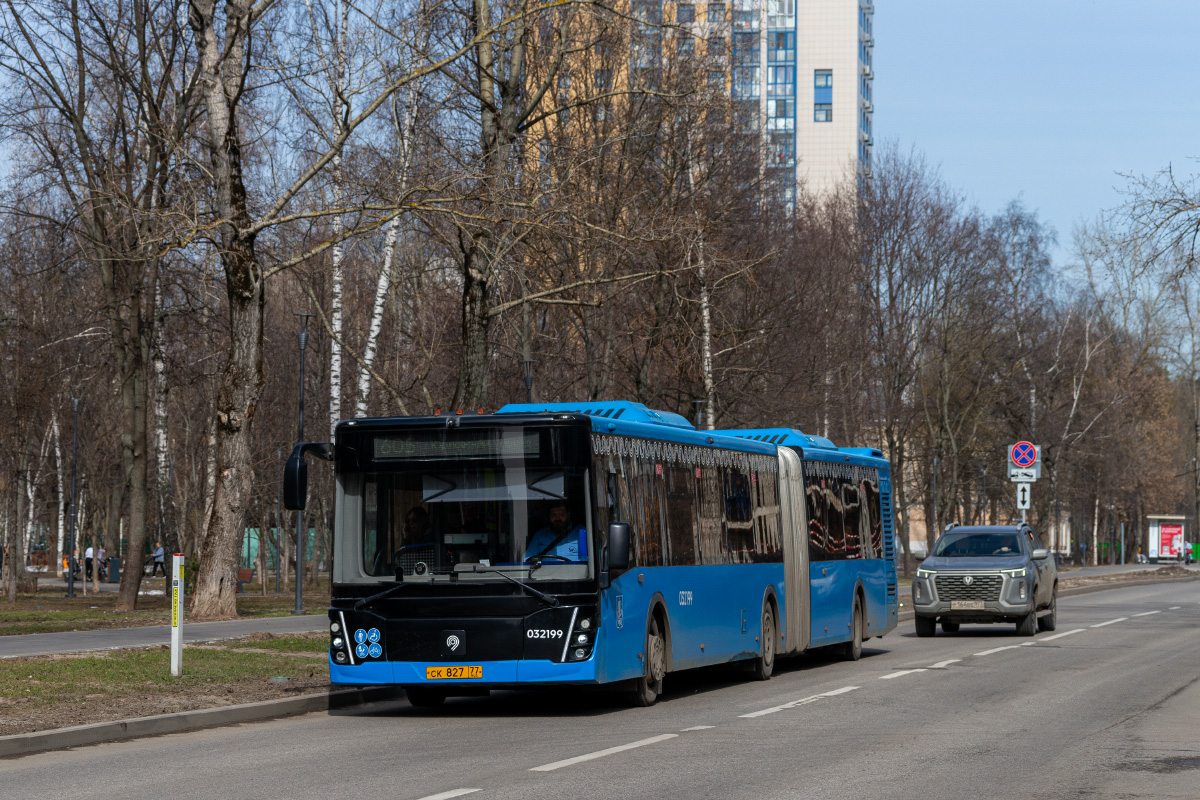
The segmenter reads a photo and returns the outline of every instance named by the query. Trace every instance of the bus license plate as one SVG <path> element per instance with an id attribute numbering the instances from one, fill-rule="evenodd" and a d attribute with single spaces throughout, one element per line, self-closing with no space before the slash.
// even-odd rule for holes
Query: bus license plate
<path id="1" fill-rule="evenodd" d="M 985 602 L 981 600 L 956 600 L 951 602 L 951 610 L 985 610 Z"/>
<path id="2" fill-rule="evenodd" d="M 449 679 L 453 680 L 468 679 L 482 679 L 482 665 L 471 665 L 467 666 L 449 666 L 427 667 L 426 672 L 427 680 Z"/>

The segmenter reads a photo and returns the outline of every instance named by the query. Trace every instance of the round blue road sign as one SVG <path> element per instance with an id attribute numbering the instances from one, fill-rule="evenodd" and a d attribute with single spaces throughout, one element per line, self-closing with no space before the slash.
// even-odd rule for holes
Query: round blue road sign
<path id="1" fill-rule="evenodd" d="M 382 653 L 382 647 L 377 643 L 372 643 L 369 647 L 369 655 L 373 658 L 379 658 Z"/>
<path id="2" fill-rule="evenodd" d="M 379 629 L 375 628 L 371 628 L 371 629 L 367 631 L 367 641 L 374 643 L 379 641 L 381 636 Z"/>
<path id="3" fill-rule="evenodd" d="M 357 656 L 361 659 L 367 658 L 369 651 L 369 649 L 367 645 L 363 643 L 358 643 L 355 650 Z"/>
<path id="4" fill-rule="evenodd" d="M 355 631 L 354 638 L 356 642 L 361 644 L 367 640 L 367 631 L 364 629 L 359 629 Z"/>
<path id="5" fill-rule="evenodd" d="M 1018 467 L 1025 468 L 1033 466 L 1037 460 L 1037 451 L 1035 446 L 1029 442 L 1021 441 L 1016 444 L 1011 448 L 1010 457 L 1012 463 Z"/>

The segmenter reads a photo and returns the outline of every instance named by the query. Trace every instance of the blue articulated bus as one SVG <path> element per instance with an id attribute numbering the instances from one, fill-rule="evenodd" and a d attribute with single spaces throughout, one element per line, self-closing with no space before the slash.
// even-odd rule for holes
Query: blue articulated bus
<path id="1" fill-rule="evenodd" d="M 884 634 L 898 623 L 889 464 L 874 450 L 835 447 L 830 441 L 789 429 L 698 431 L 682 417 L 625 401 L 584 404 L 507 405 L 494 413 L 348 420 L 337 425 L 333 444 L 300 443 L 289 459 L 284 478 L 287 507 L 304 507 L 307 452 L 333 461 L 336 487 L 329 664 L 333 684 L 404 686 L 414 706 L 438 705 L 449 695 L 483 693 L 492 688 L 546 685 L 606 685 L 623 689 L 636 705 L 654 703 L 670 671 L 742 661 L 753 678 L 770 678 L 776 658 L 834 644 L 857 660 L 863 639 Z"/>

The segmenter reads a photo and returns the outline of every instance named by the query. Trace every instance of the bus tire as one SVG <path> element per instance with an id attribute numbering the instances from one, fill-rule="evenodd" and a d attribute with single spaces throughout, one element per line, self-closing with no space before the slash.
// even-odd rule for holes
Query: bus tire
<path id="1" fill-rule="evenodd" d="M 862 652 L 862 635 L 863 631 L 861 602 L 856 594 L 853 606 L 852 617 L 850 625 L 851 631 L 850 640 L 843 645 L 842 654 L 844 660 L 853 661 L 860 660 Z"/>
<path id="2" fill-rule="evenodd" d="M 666 650 L 665 639 L 659 624 L 658 615 L 652 612 L 647 634 L 643 659 L 643 675 L 636 680 L 631 696 L 632 704 L 637 707 L 648 707 L 654 704 L 661 693 L 666 669 Z"/>
<path id="3" fill-rule="evenodd" d="M 433 708 L 440 707 L 445 701 L 447 696 L 445 692 L 429 688 L 417 686 L 406 687 L 406 695 L 411 706 L 418 708 Z"/>
<path id="4" fill-rule="evenodd" d="M 762 633 L 760 639 L 760 654 L 752 660 L 751 669 L 752 679 L 760 681 L 769 680 L 772 675 L 775 657 L 777 635 L 777 628 L 773 606 L 769 602 L 764 604 L 762 619 Z"/>

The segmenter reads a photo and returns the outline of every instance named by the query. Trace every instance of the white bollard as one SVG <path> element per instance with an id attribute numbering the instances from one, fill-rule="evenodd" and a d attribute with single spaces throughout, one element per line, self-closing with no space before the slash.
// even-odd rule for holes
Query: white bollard
<path id="1" fill-rule="evenodd" d="M 177 677 L 182 675 L 182 635 L 184 588 L 184 554 L 175 553 L 172 559 L 171 632 L 171 675 Z"/>

